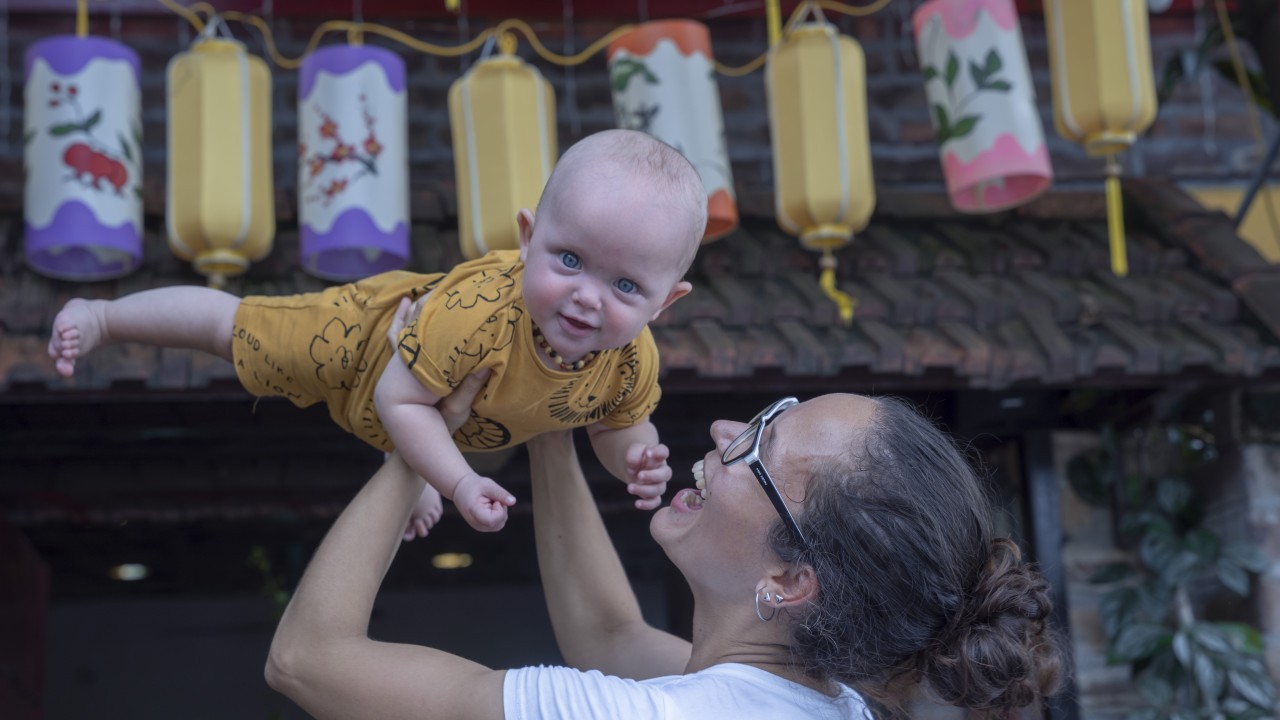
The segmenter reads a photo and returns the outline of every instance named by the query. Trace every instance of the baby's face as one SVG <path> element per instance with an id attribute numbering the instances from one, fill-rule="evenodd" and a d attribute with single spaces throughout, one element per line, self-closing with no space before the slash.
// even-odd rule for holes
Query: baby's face
<path id="1" fill-rule="evenodd" d="M 688 223 L 654 211 L 647 203 L 583 197 L 572 199 L 554 213 L 546 212 L 536 221 L 530 240 L 522 245 L 521 254 L 525 264 L 523 294 L 528 311 L 549 344 L 569 363 L 592 351 L 619 347 L 633 340 L 670 302 L 682 295 L 679 260 L 688 244 Z"/>

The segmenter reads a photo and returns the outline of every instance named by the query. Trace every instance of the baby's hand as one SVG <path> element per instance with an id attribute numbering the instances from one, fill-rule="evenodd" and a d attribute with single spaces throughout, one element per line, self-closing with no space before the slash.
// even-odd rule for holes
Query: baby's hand
<path id="1" fill-rule="evenodd" d="M 669 449 L 663 444 L 648 446 L 636 442 L 628 450 L 626 457 L 628 492 L 640 498 L 635 502 L 636 509 L 647 510 L 655 509 L 660 505 L 672 472 L 667 463 Z"/>
<path id="2" fill-rule="evenodd" d="M 507 508 L 515 503 L 515 498 L 491 479 L 470 472 L 458 481 L 452 493 L 452 500 L 467 523 L 477 530 L 483 532 L 494 532 L 502 529 L 507 519 Z"/>

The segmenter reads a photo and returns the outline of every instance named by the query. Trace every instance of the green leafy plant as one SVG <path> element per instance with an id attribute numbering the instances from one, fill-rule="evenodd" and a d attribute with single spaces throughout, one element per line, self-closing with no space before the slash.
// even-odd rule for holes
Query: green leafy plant
<path id="1" fill-rule="evenodd" d="M 1108 640 L 1108 663 L 1131 665 L 1135 686 L 1148 706 L 1129 715 L 1129 720 L 1201 720 L 1248 720 L 1273 717 L 1277 694 L 1263 661 L 1260 632 L 1245 623 L 1209 621 L 1196 616 L 1189 589 L 1213 575 L 1230 591 L 1246 596 L 1251 588 L 1249 575 L 1265 569 L 1266 559 L 1256 547 L 1246 543 L 1226 542 L 1204 524 L 1204 511 L 1186 474 L 1198 464 L 1215 456 L 1211 437 L 1189 426 L 1171 425 L 1144 428 L 1128 440 L 1138 439 L 1139 454 L 1155 454 L 1171 467 L 1162 472 L 1132 474 L 1117 482 L 1110 479 L 1121 442 L 1112 429 L 1104 433 L 1104 449 L 1076 456 L 1068 464 L 1068 479 L 1081 498 L 1092 505 L 1119 505 L 1121 533 L 1136 549 L 1134 561 L 1109 564 L 1097 570 L 1091 582 L 1112 585 L 1100 602 L 1101 621 Z"/>

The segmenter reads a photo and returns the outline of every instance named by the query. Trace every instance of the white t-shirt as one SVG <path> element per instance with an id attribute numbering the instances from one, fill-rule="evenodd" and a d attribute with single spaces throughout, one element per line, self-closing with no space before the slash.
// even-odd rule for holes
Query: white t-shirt
<path id="1" fill-rule="evenodd" d="M 834 698 L 750 665 L 731 663 L 717 665 L 695 673 L 637 681 L 564 667 L 541 666 L 507 670 L 504 685 L 504 709 L 506 720 L 633 720 L 685 720 L 758 718 L 762 720 L 868 720 L 872 717 L 860 695 L 843 684 Z"/>

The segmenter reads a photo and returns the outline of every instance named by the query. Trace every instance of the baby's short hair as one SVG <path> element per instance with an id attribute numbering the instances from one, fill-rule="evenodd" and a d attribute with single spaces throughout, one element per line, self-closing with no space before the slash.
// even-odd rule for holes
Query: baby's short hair
<path id="1" fill-rule="evenodd" d="M 591 170 L 607 177 L 618 173 L 635 177 L 653 186 L 653 197 L 671 205 L 673 210 L 688 216 L 688 238 L 678 266 L 682 275 L 691 265 L 704 234 L 707 221 L 707 193 L 696 168 L 675 147 L 639 131 L 615 129 L 592 134 L 571 146 L 561 157 L 547 182 L 538 205 L 538 211 L 551 210 L 565 197 L 571 197 L 573 192 L 565 193 L 585 171 Z"/>

